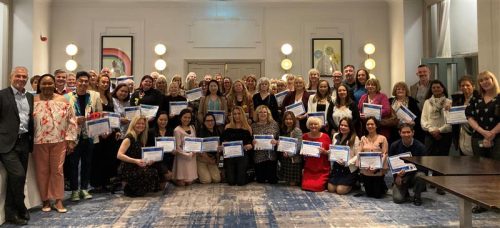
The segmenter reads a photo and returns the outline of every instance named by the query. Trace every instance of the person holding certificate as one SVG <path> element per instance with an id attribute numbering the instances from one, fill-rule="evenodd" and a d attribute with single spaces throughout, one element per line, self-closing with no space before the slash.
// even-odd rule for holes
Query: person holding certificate
<path id="1" fill-rule="evenodd" d="M 254 105 L 253 107 L 252 95 L 249 94 L 242 80 L 237 80 L 233 83 L 232 87 L 233 86 L 228 96 L 227 97 L 228 109 L 231 110 L 236 106 L 239 106 L 243 108 L 244 112 L 243 114 L 247 117 L 247 122 L 252 123 L 251 117 L 253 117 Z"/>
<path id="2" fill-rule="evenodd" d="M 225 174 L 226 180 L 229 185 L 236 185 L 241 186 L 247 184 L 247 171 L 249 164 L 249 154 L 253 147 L 252 144 L 252 130 L 245 117 L 243 108 L 239 106 L 234 106 L 231 111 L 232 115 L 231 115 L 229 124 L 226 125 L 224 133 L 222 134 L 221 141 L 224 142 L 239 141 L 243 141 L 243 156 L 238 157 L 226 158 L 224 160 L 224 164 Z"/>
<path id="3" fill-rule="evenodd" d="M 63 213 L 67 211 L 64 207 L 62 200 L 64 199 L 64 176 L 62 167 L 65 159 L 66 153 L 72 153 L 75 146 L 76 146 L 77 130 L 76 118 L 73 109 L 65 98 L 55 93 L 55 80 L 53 76 L 49 74 L 45 74 L 40 77 L 37 90 L 38 95 L 34 97 L 33 119 L 34 125 L 34 137 L 33 158 L 35 163 L 36 179 L 42 202 L 42 211 L 47 212 L 52 208 L 50 200 L 55 200 L 54 208 L 59 212 Z"/>
<path id="4" fill-rule="evenodd" d="M 149 105 L 158 106 L 162 106 L 164 95 L 159 91 L 153 88 L 153 83 L 154 79 L 149 75 L 144 75 L 141 80 L 140 85 L 140 86 L 131 96 L 130 101 L 130 105 L 133 106 L 138 106 L 142 104 Z M 155 124 L 153 120 L 154 119 L 150 119 L 150 125 L 152 126 Z"/>
<path id="5" fill-rule="evenodd" d="M 348 159 L 337 160 L 333 161 L 330 176 L 328 183 L 328 191 L 334 193 L 341 195 L 349 193 L 358 180 L 358 167 L 356 166 L 356 162 L 358 159 L 357 155 L 359 150 L 359 145 L 360 141 L 354 130 L 354 125 L 351 119 L 345 117 L 340 120 L 339 127 L 339 133 L 334 133 L 332 143 L 334 145 L 348 146 L 349 148 Z"/>
<path id="6" fill-rule="evenodd" d="M 123 182 L 125 182 L 124 193 L 126 196 L 133 197 L 143 196 L 149 192 L 154 192 L 159 190 L 159 178 L 157 170 L 152 166 L 153 162 L 142 160 L 142 149 L 147 143 L 148 122 L 146 117 L 142 116 L 135 116 L 132 120 L 127 131 L 126 137 L 121 144 L 117 154 L 117 158 L 122 161 L 121 168 L 121 177 Z"/>
<path id="7" fill-rule="evenodd" d="M 280 180 L 287 182 L 291 186 L 295 186 L 301 183 L 302 175 L 302 157 L 298 153 L 298 148 L 302 143 L 302 131 L 297 126 L 297 121 L 293 112 L 289 111 L 284 113 L 280 132 L 280 136 L 290 137 L 297 139 L 297 147 L 294 154 L 283 152 L 279 159 L 281 165 L 279 170 L 279 174 Z"/>
<path id="8" fill-rule="evenodd" d="M 414 191 L 413 204 L 419 207 L 422 203 L 421 194 L 425 189 L 425 182 L 419 177 L 426 176 L 422 171 L 405 172 L 405 170 L 401 170 L 396 174 L 394 174 L 394 184 L 392 188 L 393 202 L 398 204 L 406 202 L 409 197 L 408 189 L 412 186 Z M 408 123 L 402 123 L 399 128 L 400 139 L 391 144 L 389 151 L 389 156 L 392 156 L 405 153 L 410 152 L 412 156 L 425 156 L 425 146 L 419 141 L 414 138 L 414 131 L 412 125 Z"/>
<path id="9" fill-rule="evenodd" d="M 384 180 L 385 173 L 388 167 L 387 163 L 388 143 L 386 138 L 382 135 L 377 133 L 377 128 L 379 128 L 379 121 L 374 117 L 368 117 L 366 121 L 366 131 L 368 132 L 365 136 L 361 137 L 360 144 L 360 152 L 381 152 L 382 169 L 373 167 L 361 169 L 361 180 L 364 186 L 366 195 L 369 197 L 378 198 L 382 198 L 387 191 L 387 187 Z"/>
<path id="10" fill-rule="evenodd" d="M 309 96 L 307 108 L 308 113 L 317 112 L 324 112 L 325 114 L 324 118 L 326 123 L 326 113 L 330 106 L 333 106 L 333 101 L 332 103 L 331 96 L 330 87 L 328 81 L 324 80 L 320 80 L 318 84 L 318 88 L 316 93 L 313 95 Z M 328 125 L 323 126 L 321 131 L 328 134 Z"/>
<path id="11" fill-rule="evenodd" d="M 289 92 L 285 97 L 282 103 L 281 110 L 283 114 L 286 110 L 285 107 L 300 102 L 304 105 L 304 108 L 307 112 L 308 108 L 309 93 L 305 90 L 304 79 L 299 76 L 294 78 L 294 91 Z M 300 126 L 299 124 L 300 128 L 303 132 L 308 132 L 307 126 L 306 125 L 307 119 L 307 115 L 306 114 L 302 114 L 295 117 L 299 120 Z"/>
<path id="12" fill-rule="evenodd" d="M 451 103 L 451 100 L 447 99 L 448 95 L 446 88 L 443 83 L 438 80 L 434 80 L 430 82 L 430 89 L 427 95 L 427 99 L 424 104 L 421 117 L 421 124 L 422 128 L 426 133 L 425 139 L 426 155 L 433 156 L 448 156 L 451 145 L 451 132 L 452 128 L 451 125 L 446 123 L 445 112 L 445 107 Z"/>
<path id="13" fill-rule="evenodd" d="M 456 124 L 452 125 L 453 144 L 456 150 L 460 151 L 460 155 L 465 155 L 472 156 L 473 154 L 471 142 L 471 138 L 473 130 L 468 123 L 464 123 L 460 124 Z M 475 88 L 475 83 L 473 77 L 466 75 L 459 79 L 458 83 L 460 87 L 462 93 L 458 93 L 451 95 L 452 99 L 452 103 L 451 106 L 467 106 L 470 102 L 472 97 L 477 98 L 479 97 L 479 92 Z M 450 106 L 445 109 L 449 110 Z"/>
<path id="14" fill-rule="evenodd" d="M 157 118 L 156 122 L 156 127 L 150 129 L 148 133 L 148 137 L 147 146 L 155 146 L 155 137 L 173 137 L 173 131 L 167 128 L 168 123 L 169 121 L 168 117 L 168 113 L 164 111 L 160 111 Z M 163 159 L 161 163 L 155 164 L 159 174 L 161 182 L 166 182 L 172 180 L 173 176 L 173 171 L 172 173 L 174 158 L 174 153 L 171 151 L 164 151 Z"/>
<path id="15" fill-rule="evenodd" d="M 115 113 L 119 113 L 121 115 L 120 120 L 120 132 L 116 134 L 120 137 L 117 138 L 123 139 L 126 134 L 130 120 L 128 120 L 125 116 L 125 107 L 129 107 L 130 105 L 129 98 L 130 100 L 128 86 L 124 83 L 119 83 L 115 89 L 113 91 L 111 95 L 112 96 L 114 111 Z M 121 144 L 121 140 L 120 143 L 118 144 Z"/>
<path id="16" fill-rule="evenodd" d="M 309 133 L 305 133 L 301 139 L 311 141 L 317 142 L 321 142 L 322 145 L 319 149 L 320 157 L 304 157 L 303 177 L 302 182 L 302 189 L 304 190 L 317 192 L 324 191 L 327 183 L 330 170 L 330 164 L 328 156 L 328 152 L 331 141 L 330 137 L 326 134 L 320 131 L 322 123 L 321 119 L 314 117 L 312 117 L 307 120 L 307 125 L 310 131 Z"/>
<path id="17" fill-rule="evenodd" d="M 371 104 L 382 105 L 382 109 L 380 115 L 381 119 L 379 128 L 381 134 L 387 138 L 391 137 L 390 136 L 391 130 L 391 120 L 393 120 L 392 110 L 390 106 L 388 98 L 385 94 L 380 92 L 381 88 L 380 83 L 377 79 L 371 78 L 366 81 L 365 87 L 368 92 L 361 97 L 358 103 L 358 108 L 361 112 L 360 117 L 365 124 L 367 119 L 363 110 L 363 103 Z"/>
<path id="18" fill-rule="evenodd" d="M 225 115 L 228 112 L 227 101 L 220 91 L 219 85 L 216 80 L 211 80 L 208 84 L 208 90 L 206 95 L 200 98 L 200 104 L 198 108 L 198 112 L 197 117 L 200 124 L 202 125 L 204 124 L 203 120 L 209 110 L 224 111 Z"/>
<path id="19" fill-rule="evenodd" d="M 394 86 L 392 92 L 393 97 L 388 100 L 391 105 L 392 111 L 396 112 L 403 106 L 405 107 L 412 113 L 417 117 L 413 121 L 402 120 L 397 120 L 398 122 L 403 123 L 408 123 L 413 126 L 415 138 L 421 142 L 424 142 L 425 136 L 424 132 L 421 127 L 421 112 L 417 100 L 410 96 L 410 91 L 407 84 L 404 82 L 397 82 Z M 400 138 L 398 130 L 396 128 L 392 128 L 391 133 L 390 142 L 396 141 Z"/>
<path id="20" fill-rule="evenodd" d="M 191 151 L 184 151 L 184 137 L 196 137 L 196 132 L 194 127 L 191 122 L 193 115 L 190 109 L 183 109 L 179 115 L 181 124 L 174 129 L 174 135 L 176 142 L 176 150 L 173 167 L 173 177 L 176 184 L 180 186 L 184 186 L 189 185 L 198 178 L 197 169 L 196 157 L 196 153 Z"/>
<path id="21" fill-rule="evenodd" d="M 331 135 L 339 131 L 338 127 L 342 118 L 347 118 L 351 119 L 354 127 L 352 130 L 356 132 L 356 135 L 360 135 L 362 131 L 361 130 L 361 124 L 357 105 L 352 98 L 347 87 L 342 84 L 338 86 L 335 92 L 336 93 L 335 100 L 335 105 L 328 106 L 327 117 L 327 122 L 329 130 Z"/>
<path id="22" fill-rule="evenodd" d="M 221 179 L 220 171 L 218 165 L 219 159 L 218 155 L 218 151 L 211 151 L 198 154 L 197 159 L 197 167 L 198 175 L 200 183 L 204 184 L 215 183 L 220 183 Z M 202 126 L 196 135 L 200 138 L 213 137 L 218 137 L 221 135 L 219 130 L 216 126 L 215 117 L 213 114 L 208 113 L 204 116 Z"/>
<path id="23" fill-rule="evenodd" d="M 274 148 L 270 150 L 268 149 L 264 150 L 257 147 L 256 139 L 254 141 L 254 152 L 255 150 L 254 158 L 256 179 L 258 183 L 263 183 L 267 182 L 271 184 L 276 184 L 278 180 L 277 177 L 277 157 L 276 152 Z M 268 107 L 264 105 L 259 105 L 256 110 L 256 115 L 254 118 L 255 121 L 252 125 L 252 130 L 254 135 L 272 135 L 273 137 L 270 143 L 274 147 L 277 143 L 276 139 L 279 135 L 279 125 L 273 120 L 272 116 L 271 111 Z"/>
<path id="24" fill-rule="evenodd" d="M 88 136 L 87 128 L 85 126 L 86 121 L 96 114 L 102 112 L 102 107 L 101 100 L 99 97 L 99 93 L 88 90 L 90 77 L 89 72 L 81 71 L 76 73 L 77 83 L 77 87 L 75 92 L 65 94 L 64 96 L 69 102 L 77 117 L 78 131 L 78 143 L 73 152 L 67 156 L 69 176 L 70 188 L 72 192 L 71 197 L 71 201 L 78 201 L 82 198 L 89 199 L 93 196 L 87 191 L 91 173 L 92 154 L 94 150 L 94 144 L 99 142 L 99 137 L 92 138 Z M 81 164 L 79 169 L 80 162 Z"/>
<path id="25" fill-rule="evenodd" d="M 179 85 L 177 82 L 173 82 L 169 85 L 168 94 L 169 95 L 164 96 L 164 99 L 161 111 L 165 111 L 168 115 L 169 120 L 168 123 L 167 128 L 171 131 L 173 132 L 174 128 L 176 128 L 180 123 L 179 115 L 172 114 L 170 108 L 170 102 L 182 101 L 186 101 L 188 100 L 184 97 L 180 95 L 180 90 Z"/>
<path id="26" fill-rule="evenodd" d="M 270 81 L 267 77 L 263 77 L 258 80 L 257 87 L 258 91 L 259 92 L 253 95 L 253 103 L 254 107 L 259 107 L 260 105 L 264 105 L 268 107 L 272 114 L 272 118 L 276 121 L 280 121 L 279 120 L 278 104 L 276 98 L 272 93 L 271 95 L 270 85 Z M 253 120 L 257 121 L 256 119 Z"/>

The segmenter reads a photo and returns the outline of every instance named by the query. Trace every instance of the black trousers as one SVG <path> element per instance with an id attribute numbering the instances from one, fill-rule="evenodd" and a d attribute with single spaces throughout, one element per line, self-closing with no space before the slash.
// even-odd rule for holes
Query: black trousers
<path id="1" fill-rule="evenodd" d="M 96 187 L 105 187 L 110 184 L 110 178 L 117 176 L 117 170 L 120 163 L 117 157 L 117 152 L 121 143 L 118 143 L 115 138 L 115 133 L 114 133 L 105 138 L 100 137 L 99 142 L 100 143 L 94 144 L 94 151 L 92 154 L 92 166 L 91 171 L 90 182 L 91 186 Z"/>
<path id="2" fill-rule="evenodd" d="M 267 161 L 261 162 L 255 164 L 255 170 L 256 178 L 257 182 L 262 183 L 269 182 L 267 183 L 273 184 L 277 183 L 277 161 L 273 161 L 269 160 Z"/>
<path id="3" fill-rule="evenodd" d="M 247 175 L 248 161 L 248 157 L 246 154 L 245 156 L 232 158 L 226 158 L 224 162 L 224 166 L 226 178 L 227 183 L 230 185 L 237 185 L 241 186 L 247 184 Z"/>
<path id="4" fill-rule="evenodd" d="M 88 189 L 89 182 L 91 173 L 91 162 L 94 145 L 92 139 L 84 139 L 80 138 L 78 145 L 75 147 L 74 152 L 67 156 L 68 161 L 69 159 L 70 179 L 70 186 L 72 191 L 75 191 L 79 189 L 78 185 L 79 181 L 79 175 L 80 177 L 80 189 L 84 190 Z M 81 160 L 80 176 L 78 173 L 80 161 Z"/>
<path id="5" fill-rule="evenodd" d="M 9 152 L 0 154 L 0 159 L 6 169 L 7 175 L 7 189 L 5 201 L 5 217 L 8 219 L 17 216 L 22 216 L 27 213 L 27 209 L 24 203 L 25 196 L 24 191 L 26 176 L 30 145 L 31 143 L 27 134 L 25 134 L 17 140 L 13 149 Z"/>
<path id="6" fill-rule="evenodd" d="M 361 175 L 361 180 L 363 183 L 365 190 L 366 195 L 369 197 L 377 198 L 381 198 L 384 196 L 388 189 L 384 180 L 384 176 L 366 176 L 362 174 Z"/>

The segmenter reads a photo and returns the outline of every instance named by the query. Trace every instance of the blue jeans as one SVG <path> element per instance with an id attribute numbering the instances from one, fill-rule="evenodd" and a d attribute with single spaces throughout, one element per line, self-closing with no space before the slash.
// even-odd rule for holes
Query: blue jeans
<path id="1" fill-rule="evenodd" d="M 78 185 L 79 177 L 78 172 L 80 161 L 81 159 L 80 178 L 80 189 L 86 190 L 88 187 L 90 178 L 91 170 L 91 163 L 93 150 L 94 148 L 93 139 L 89 138 L 86 139 L 80 138 L 78 145 L 75 147 L 74 152 L 67 156 L 67 158 L 69 161 L 69 169 L 70 173 L 69 177 L 70 181 L 70 189 L 73 191 L 79 190 Z"/>

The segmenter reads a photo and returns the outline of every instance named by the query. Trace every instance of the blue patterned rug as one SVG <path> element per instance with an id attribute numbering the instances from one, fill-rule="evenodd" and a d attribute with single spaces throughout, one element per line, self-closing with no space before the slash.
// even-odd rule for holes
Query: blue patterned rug
<path id="1" fill-rule="evenodd" d="M 187 187 L 168 187 L 166 196 L 158 193 L 139 198 L 131 198 L 118 194 L 95 194 L 93 199 L 75 203 L 67 202 L 68 213 L 60 214 L 54 211 L 47 213 L 41 212 L 39 208 L 32 209 L 30 226 L 41 227 L 78 226 L 158 227 L 347 227 L 458 227 L 458 199 L 450 194 L 441 196 L 430 190 L 423 193 L 423 205 L 419 207 L 409 203 L 399 205 L 392 203 L 392 197 L 388 195 L 382 199 L 374 199 L 363 197 L 353 197 L 353 195 L 340 196 L 326 192 L 316 193 L 303 191 L 299 188 L 279 185 L 273 186 L 253 183 L 243 187 L 229 186 L 225 184 L 204 185 L 198 184 Z M 473 227 L 498 227 L 500 223 L 500 214 L 492 212 L 473 215 Z"/>

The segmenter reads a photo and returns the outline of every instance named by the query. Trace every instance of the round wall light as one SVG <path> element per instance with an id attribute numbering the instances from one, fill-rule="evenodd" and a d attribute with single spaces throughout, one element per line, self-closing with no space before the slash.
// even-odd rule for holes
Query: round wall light
<path id="1" fill-rule="evenodd" d="M 155 44 L 154 50 L 155 54 L 160 55 L 164 55 L 166 52 L 166 46 L 163 44 L 157 44 L 156 46 Z"/>
<path id="2" fill-rule="evenodd" d="M 77 63 L 75 60 L 69 59 L 71 60 L 66 61 L 65 66 L 68 71 L 72 71 L 76 70 L 78 64 Z"/>
<path id="3" fill-rule="evenodd" d="M 281 62 L 281 68 L 286 71 L 287 71 L 291 69 L 293 65 L 291 60 L 289 59 L 283 59 Z"/>
<path id="4" fill-rule="evenodd" d="M 162 59 L 158 59 L 157 61 L 156 59 L 154 66 L 155 64 L 155 69 L 159 71 L 164 71 L 162 70 L 166 69 L 167 65 L 166 61 Z"/>
<path id="5" fill-rule="evenodd" d="M 376 50 L 375 45 L 371 43 L 366 43 L 368 44 L 365 44 L 364 48 L 364 52 L 368 55 L 372 55 L 375 51 Z"/>
<path id="6" fill-rule="evenodd" d="M 78 47 L 74 44 L 70 44 L 66 46 L 66 54 L 70 56 L 73 56 L 77 54 L 78 52 Z"/>
<path id="7" fill-rule="evenodd" d="M 290 55 L 292 53 L 293 49 L 293 47 L 288 43 L 286 43 L 282 45 L 281 48 L 281 52 L 285 55 Z"/>
<path id="8" fill-rule="evenodd" d="M 375 68 L 376 64 L 375 60 L 371 58 L 369 58 L 365 60 L 364 64 L 365 68 L 369 70 L 373 70 Z"/>

